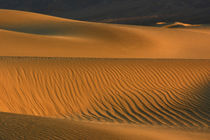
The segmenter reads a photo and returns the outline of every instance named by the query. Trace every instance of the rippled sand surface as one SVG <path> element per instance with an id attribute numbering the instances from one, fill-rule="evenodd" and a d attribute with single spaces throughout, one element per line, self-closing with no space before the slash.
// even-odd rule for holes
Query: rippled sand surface
<path id="1" fill-rule="evenodd" d="M 40 120 L 41 126 L 46 127 L 46 134 L 52 125 L 60 126 L 63 129 L 75 127 L 74 122 L 78 126 L 85 124 L 84 128 L 88 127 L 87 122 L 100 122 L 95 125 L 97 129 L 102 124 L 110 123 L 112 129 L 120 124 L 152 126 L 162 126 L 170 128 L 208 130 L 210 113 L 209 109 L 210 105 L 209 98 L 209 78 L 210 60 L 182 60 L 126 59 L 102 59 L 68 58 L 41 58 L 7 57 L 0 57 L 0 82 L 0 89 L 1 93 L 0 98 L 0 111 L 17 114 L 32 115 L 34 116 L 26 116 L 14 115 L 17 120 L 11 120 L 18 124 L 26 119 L 26 125 L 32 121 Z M 42 120 L 48 120 L 45 118 L 32 117 L 35 116 L 54 118 L 49 120 L 49 123 L 54 121 L 59 123 L 43 124 Z M 144 130 L 143 128 L 134 128 L 138 133 Z M 12 114 L 3 114 L 1 116 L 12 116 Z M 152 132 L 157 130 L 153 128 Z M 63 126 L 64 122 L 68 123 Z"/>
<path id="2" fill-rule="evenodd" d="M 118 25 L 87 22 L 66 19 L 33 13 L 11 10 L 0 10 L 0 139 L 5 140 L 44 140 L 48 139 L 59 140 L 113 140 L 208 140 L 210 136 L 210 54 L 210 31 L 208 27 L 190 28 L 170 28 Z"/>

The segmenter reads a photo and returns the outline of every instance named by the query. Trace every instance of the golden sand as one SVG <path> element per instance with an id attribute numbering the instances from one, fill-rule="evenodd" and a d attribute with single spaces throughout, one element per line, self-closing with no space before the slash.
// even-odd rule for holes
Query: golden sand
<path id="1" fill-rule="evenodd" d="M 2 81 L 0 85 L 0 111 L 5 112 L 54 118 L 57 123 L 45 126 L 42 121 L 37 123 L 49 129 L 55 125 L 59 127 L 58 133 L 62 130 L 68 128 L 74 129 L 75 120 L 79 130 L 84 128 L 79 127 L 83 121 L 100 122 L 106 124 L 107 122 L 111 123 L 112 129 L 117 129 L 116 123 L 155 126 L 163 126 L 171 128 L 180 128 L 201 129 L 208 130 L 209 124 L 209 78 L 210 60 L 159 60 L 151 59 L 147 60 L 137 59 L 102 59 L 68 58 L 35 58 L 13 57 L 0 57 L 0 81 Z M 108 129 L 115 136 L 109 135 L 114 139 L 116 134 L 118 139 L 128 133 L 130 137 L 130 129 L 126 129 L 122 127 L 123 131 L 129 131 L 122 135 L 117 131 L 112 131 Z M 142 128 L 135 129 L 136 133 L 133 137 L 144 132 Z M 64 117 L 68 123 L 64 126 L 58 121 Z M 149 136 L 156 139 L 156 129 L 154 129 Z M 22 117 L 13 115 L 17 125 L 22 122 L 17 120 Z M 33 117 L 27 117 L 25 126 L 28 122 L 27 120 L 37 120 Z M 66 137 L 68 138 L 73 135 L 68 134 Z M 100 124 L 94 127 L 100 128 Z M 161 137 L 165 137 L 163 131 Z M 186 133 L 185 137 L 191 137 Z M 144 138 L 141 134 L 138 138 Z M 23 116 L 22 121 L 26 121 Z M 43 133 L 49 134 L 48 131 Z M 91 133 L 89 137 L 93 137 Z M 76 136 L 81 138 L 83 136 Z"/>
<path id="2" fill-rule="evenodd" d="M 11 10 L 0 10 L 0 139 L 7 140 L 37 139 L 70 140 L 81 140 L 85 139 L 92 140 L 119 140 L 208 140 L 210 136 L 210 98 L 209 94 L 210 84 L 210 46 L 210 28 L 192 28 L 180 29 L 119 25 L 85 22 L 66 19 L 26 12 Z"/>
<path id="3" fill-rule="evenodd" d="M 2 56 L 31 56 L 54 57 L 89 57 L 112 58 L 199 58 L 210 58 L 209 51 L 210 53 L 210 35 L 209 29 L 205 31 L 209 33 L 199 32 L 192 32 L 186 29 L 172 29 L 153 27 L 135 26 L 117 25 L 97 23 L 85 22 L 66 19 L 32 13 L 9 10 L 0 10 L 0 54 Z"/>

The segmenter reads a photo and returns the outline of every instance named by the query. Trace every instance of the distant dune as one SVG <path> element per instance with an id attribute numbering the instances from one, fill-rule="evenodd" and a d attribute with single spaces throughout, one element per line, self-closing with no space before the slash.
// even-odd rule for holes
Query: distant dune
<path id="1" fill-rule="evenodd" d="M 118 25 L 95 23 L 71 20 L 33 13 L 10 10 L 0 10 L 0 43 L 1 41 L 0 52 L 0 56 L 31 56 L 54 57 L 81 57 L 126 58 L 210 58 L 209 53 L 210 49 L 209 45 L 210 43 L 210 39 L 209 29 L 204 32 L 193 32 L 186 29 L 168 29 L 151 27 Z"/>
<path id="2" fill-rule="evenodd" d="M 194 25 L 180 22 L 175 22 L 175 23 L 164 26 L 164 27 L 168 28 L 181 27 L 198 27 L 201 25 Z"/>
<path id="3" fill-rule="evenodd" d="M 199 27 L 202 25 L 190 24 L 189 24 L 181 22 L 168 23 L 166 22 L 157 22 L 156 25 L 167 28 L 170 28 L 183 27 L 181 28 L 186 27 Z"/>

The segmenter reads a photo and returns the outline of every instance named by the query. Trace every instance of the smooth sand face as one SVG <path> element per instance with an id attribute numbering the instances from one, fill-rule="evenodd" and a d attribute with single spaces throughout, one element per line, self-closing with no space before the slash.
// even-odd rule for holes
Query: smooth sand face
<path id="1" fill-rule="evenodd" d="M 0 10 L 0 139 L 6 139 L 10 140 L 17 139 L 63 139 L 72 140 L 91 139 L 95 140 L 102 139 L 137 140 L 141 139 L 148 140 L 208 140 L 210 136 L 209 130 L 210 122 L 210 98 L 209 94 L 210 64 L 209 56 L 210 32 L 209 28 L 201 28 L 173 29 L 137 26 L 115 25 L 77 21 L 32 13 L 10 10 Z M 171 58 L 169 59 L 133 59 L 135 58 Z M 83 57 L 81 58 L 64 58 L 66 57 Z M 185 58 L 183 59 L 170 59 L 172 58 Z M 189 58 L 200 58 L 190 60 Z"/>
<path id="2" fill-rule="evenodd" d="M 71 20 L 38 14 L 9 10 L 0 10 L 0 43 L 1 41 L 0 52 L 0 56 L 28 56 L 69 57 L 101 57 L 105 58 L 109 57 L 113 58 L 210 58 L 209 54 L 210 48 L 209 46 L 210 42 L 210 36 L 209 31 L 203 32 L 193 32 L 186 29 L 174 29 L 134 26 L 110 25 L 106 24 L 85 22 Z"/>

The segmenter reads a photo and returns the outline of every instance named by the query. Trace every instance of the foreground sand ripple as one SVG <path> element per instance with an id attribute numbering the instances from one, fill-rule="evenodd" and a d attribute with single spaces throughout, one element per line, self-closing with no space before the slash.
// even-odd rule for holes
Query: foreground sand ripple
<path id="1" fill-rule="evenodd" d="M 209 94 L 210 80 L 210 60 L 175 60 L 135 59 L 102 59 L 68 58 L 47 58 L 13 57 L 0 57 L 0 112 L 7 112 L 48 117 L 67 118 L 75 120 L 86 120 L 106 122 L 117 122 L 152 125 L 158 125 L 188 127 L 208 128 L 210 125 L 210 98 Z"/>

